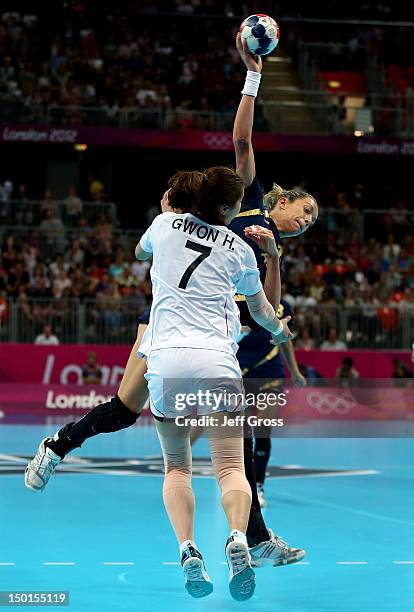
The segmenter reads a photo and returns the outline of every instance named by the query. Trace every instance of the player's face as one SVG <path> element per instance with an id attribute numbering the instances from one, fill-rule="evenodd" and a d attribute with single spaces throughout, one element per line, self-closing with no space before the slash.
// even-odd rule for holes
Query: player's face
<path id="1" fill-rule="evenodd" d="M 286 237 L 298 236 L 302 234 L 317 221 L 318 211 L 317 205 L 311 197 L 306 197 L 289 202 L 286 198 L 281 198 L 273 214 L 277 217 L 274 220 L 281 234 Z"/>

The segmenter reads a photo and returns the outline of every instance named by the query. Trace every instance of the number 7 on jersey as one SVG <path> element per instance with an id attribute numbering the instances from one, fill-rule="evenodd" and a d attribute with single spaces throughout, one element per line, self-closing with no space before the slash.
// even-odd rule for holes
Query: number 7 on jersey
<path id="1" fill-rule="evenodd" d="M 182 277 L 178 286 L 182 289 L 186 289 L 191 276 L 196 269 L 211 253 L 213 247 L 208 247 L 194 242 L 189 240 L 188 239 L 184 247 L 199 253 L 200 254 L 190 265 L 185 271 Z"/>

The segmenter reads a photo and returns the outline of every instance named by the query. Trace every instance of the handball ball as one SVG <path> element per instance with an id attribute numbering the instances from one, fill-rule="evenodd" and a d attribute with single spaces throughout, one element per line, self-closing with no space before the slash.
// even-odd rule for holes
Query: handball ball
<path id="1" fill-rule="evenodd" d="M 246 41 L 249 51 L 254 55 L 266 55 L 275 50 L 279 42 L 280 34 L 279 27 L 275 20 L 269 16 L 262 14 L 254 14 L 245 19 L 241 24 L 240 29 L 242 40 Z"/>

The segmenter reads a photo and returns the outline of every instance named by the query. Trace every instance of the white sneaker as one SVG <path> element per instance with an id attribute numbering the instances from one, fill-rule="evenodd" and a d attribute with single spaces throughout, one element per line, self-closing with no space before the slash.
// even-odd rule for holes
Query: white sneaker
<path id="1" fill-rule="evenodd" d="M 37 452 L 34 458 L 27 466 L 25 470 L 25 484 L 28 489 L 35 492 L 43 492 L 51 476 L 55 471 L 57 465 L 61 462 L 61 458 L 49 448 L 45 446 L 46 442 L 52 441 L 52 438 L 46 437 L 40 444 Z"/>
<path id="2" fill-rule="evenodd" d="M 264 489 L 264 485 L 258 483 L 257 486 L 257 490 L 260 507 L 263 508 L 267 507 L 267 502 L 265 498 Z"/>
<path id="3" fill-rule="evenodd" d="M 278 566 L 285 565 L 297 562 L 304 558 L 306 551 L 302 549 L 290 547 L 286 542 L 277 536 L 269 528 L 269 540 L 262 542 L 251 548 L 249 550 L 251 557 L 251 563 L 252 567 L 262 567 L 266 565 Z"/>
<path id="4" fill-rule="evenodd" d="M 238 601 L 245 601 L 253 596 L 255 589 L 255 575 L 250 563 L 250 557 L 248 545 L 240 539 L 230 536 L 227 541 L 225 550 L 227 561 L 229 568 L 229 575 L 230 579 L 229 584 L 230 593 L 233 598 Z"/>
<path id="5" fill-rule="evenodd" d="M 195 598 L 200 598 L 208 596 L 213 590 L 213 585 L 205 569 L 203 558 L 200 552 L 192 546 L 187 546 L 182 553 L 181 564 L 183 568 L 185 580 L 185 588 L 190 595 Z"/>

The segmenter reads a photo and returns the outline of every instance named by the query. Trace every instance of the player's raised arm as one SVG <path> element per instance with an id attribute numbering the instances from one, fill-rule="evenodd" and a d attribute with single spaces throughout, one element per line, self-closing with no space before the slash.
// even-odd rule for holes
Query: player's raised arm
<path id="1" fill-rule="evenodd" d="M 236 157 L 236 171 L 243 180 L 245 189 L 249 187 L 255 178 L 256 172 L 254 154 L 252 143 L 252 133 L 254 118 L 254 110 L 255 100 L 261 79 L 262 63 L 261 57 L 250 53 L 245 42 L 243 43 L 239 32 L 236 39 L 236 45 L 241 58 L 247 69 L 246 81 L 242 92 L 242 96 L 235 119 L 233 131 L 233 140 Z M 269 254 L 266 276 L 264 287 L 267 299 L 277 307 L 280 301 L 281 291 L 279 260 L 277 251 L 270 250 L 265 246 L 266 238 L 260 243 L 257 239 L 256 241 L 260 248 Z M 254 239 L 254 232 L 246 233 L 246 237 Z"/>
<path id="2" fill-rule="evenodd" d="M 252 133 L 254 117 L 254 105 L 261 79 L 262 63 L 261 57 L 251 55 L 245 42 L 242 42 L 240 33 L 238 33 L 236 40 L 236 45 L 242 60 L 247 69 L 246 81 L 242 92 L 242 96 L 235 119 L 233 130 L 233 140 L 236 157 L 236 171 L 243 179 L 245 188 L 250 186 L 256 174 L 255 165 L 254 153 L 252 145 Z"/>

